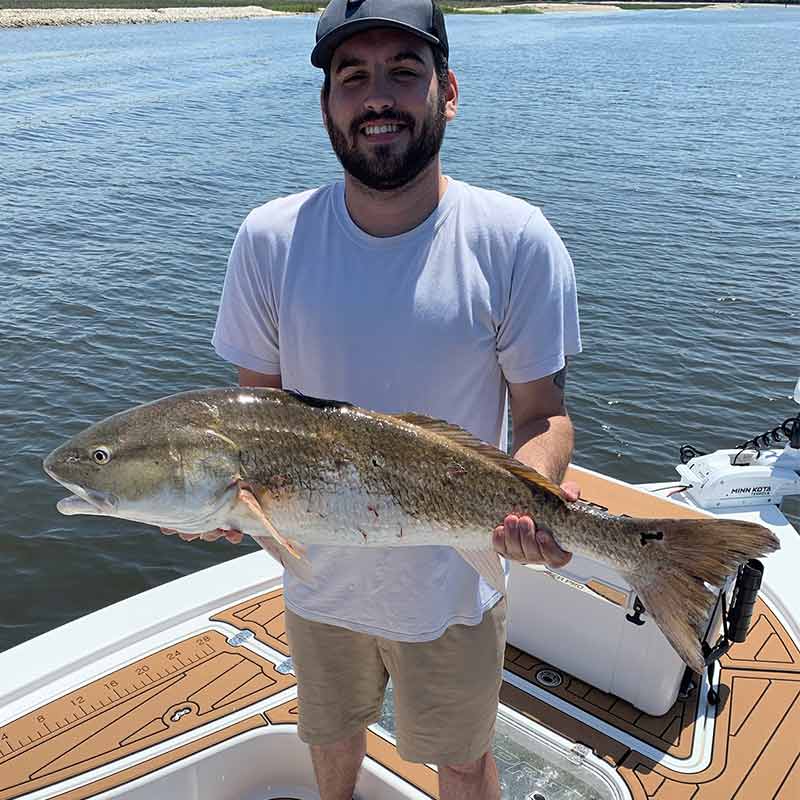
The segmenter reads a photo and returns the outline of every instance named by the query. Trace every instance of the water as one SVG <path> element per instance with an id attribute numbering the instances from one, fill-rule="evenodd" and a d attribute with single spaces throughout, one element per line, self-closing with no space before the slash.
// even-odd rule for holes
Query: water
<path id="1" fill-rule="evenodd" d="M 194 387 L 232 383 L 235 371 L 216 357 L 209 344 L 227 253 L 238 224 L 250 208 L 272 197 L 323 183 L 340 175 L 318 116 L 319 73 L 307 63 L 314 17 L 235 22 L 0 31 L 0 509 L 0 650 L 124 597 L 253 549 L 253 545 L 182 543 L 135 524 L 59 516 L 54 503 L 65 494 L 39 469 L 42 456 L 91 421 L 141 401 Z M 463 92 L 460 112 L 445 141 L 444 168 L 455 177 L 517 194 L 542 206 L 571 249 L 578 276 L 585 350 L 569 370 L 569 406 L 578 432 L 575 462 L 629 481 L 670 480 L 682 441 L 705 450 L 734 445 L 795 413 L 790 396 L 800 369 L 797 282 L 800 271 L 800 58 L 800 8 L 710 12 L 675 11 L 448 18 L 454 66 Z"/>

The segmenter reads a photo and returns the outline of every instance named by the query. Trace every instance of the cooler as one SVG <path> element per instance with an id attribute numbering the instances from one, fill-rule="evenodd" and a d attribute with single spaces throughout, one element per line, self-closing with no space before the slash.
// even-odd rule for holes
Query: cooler
<path id="1" fill-rule="evenodd" d="M 567 566 L 555 572 L 538 567 L 511 563 L 508 579 L 508 643 L 597 688 L 627 701 L 640 710 L 655 716 L 665 713 L 676 701 L 686 667 L 649 615 L 637 609 L 637 598 L 629 585 L 617 572 L 591 559 L 575 555 Z M 568 477 L 581 485 L 583 499 L 608 509 L 611 513 L 647 517 L 705 517 L 709 515 L 588 471 L 572 468 Z M 721 624 L 717 618 L 708 638 L 715 640 Z"/>

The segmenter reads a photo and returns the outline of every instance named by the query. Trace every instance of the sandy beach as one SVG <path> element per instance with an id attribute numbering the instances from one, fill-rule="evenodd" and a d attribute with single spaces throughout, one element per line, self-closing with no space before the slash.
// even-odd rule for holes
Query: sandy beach
<path id="1" fill-rule="evenodd" d="M 544 13 L 549 12 L 570 12 L 593 11 L 618 11 L 623 10 L 611 3 L 525 3 L 511 6 L 499 5 L 476 7 L 468 10 L 478 13 L 490 13 L 501 14 L 508 10 L 523 9 L 529 9 Z"/>
<path id="2" fill-rule="evenodd" d="M 286 12 L 275 11 L 256 6 L 241 6 L 239 7 L 195 7 L 144 9 L 0 9 L 0 28 L 22 28 L 40 26 L 63 26 L 68 25 L 81 26 L 101 24 L 133 24 L 196 21 L 286 16 Z"/>

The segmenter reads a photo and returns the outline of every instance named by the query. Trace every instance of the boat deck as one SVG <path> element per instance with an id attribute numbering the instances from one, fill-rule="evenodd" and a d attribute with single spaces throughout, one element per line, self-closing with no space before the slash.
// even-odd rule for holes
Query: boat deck
<path id="1" fill-rule="evenodd" d="M 207 605 L 211 612 L 192 616 L 181 634 L 134 642 L 132 655 L 101 662 L 91 680 L 77 680 L 53 700 L 46 692 L 37 706 L 0 725 L 0 800 L 28 797 L 82 800 L 116 788 L 258 730 L 285 730 L 296 723 L 297 701 L 285 630 L 282 591 L 275 580 L 268 591 L 256 582 L 242 601 Z M 800 796 L 800 651 L 776 613 L 760 597 L 746 642 L 735 646 L 720 660 L 717 713 L 706 714 L 703 691 L 680 699 L 664 714 L 653 717 L 517 648 L 508 646 L 500 702 L 567 741 L 587 748 L 619 776 L 634 800 L 798 800 Z M 703 516 L 598 474 L 581 471 L 578 476 L 584 498 L 613 512 L 643 516 Z M 437 797 L 436 770 L 400 759 L 391 739 L 369 730 L 367 755 L 431 797 Z M 540 680 L 542 669 L 557 673 L 555 681 Z M 126 621 L 119 617 L 105 618 L 118 625 Z"/>
<path id="2" fill-rule="evenodd" d="M 231 724 L 135 765 L 66 792 L 46 795 L 67 800 L 86 799 L 262 726 L 295 724 L 294 676 L 243 644 L 254 639 L 279 655 L 288 656 L 281 590 L 274 590 L 213 615 L 208 622 L 232 627 L 230 637 L 214 627 L 98 679 L 9 723 L 0 730 L 0 800 L 13 800 L 85 773 L 235 714 Z M 561 672 L 562 685 L 547 691 L 606 725 L 607 734 L 505 681 L 500 701 L 573 742 L 588 746 L 622 776 L 636 800 L 798 800 L 800 791 L 800 652 L 771 610 L 760 600 L 747 642 L 734 647 L 721 663 L 720 696 L 710 763 L 700 772 L 683 772 L 663 766 L 612 735 L 616 730 L 679 761 L 691 753 L 698 695 L 679 701 L 666 715 L 652 717 Z M 436 797 L 436 772 L 427 766 L 405 763 L 388 740 L 370 731 L 367 754 L 432 797 Z M 548 666 L 532 655 L 509 646 L 506 657 L 507 670 L 534 684 L 537 671 Z M 261 713 L 246 714 L 247 708 L 284 692 L 286 700 Z M 236 630 L 249 632 L 235 638 Z"/>

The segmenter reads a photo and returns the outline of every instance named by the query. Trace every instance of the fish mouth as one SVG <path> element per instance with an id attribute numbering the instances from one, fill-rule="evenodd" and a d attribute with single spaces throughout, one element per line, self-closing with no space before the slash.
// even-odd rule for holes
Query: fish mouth
<path id="1" fill-rule="evenodd" d="M 59 501 L 56 507 L 59 512 L 66 515 L 86 514 L 93 515 L 115 515 L 118 503 L 118 499 L 113 493 L 87 489 L 78 485 L 69 483 L 59 478 L 50 470 L 46 468 L 47 474 L 74 494 Z"/>
<path id="2" fill-rule="evenodd" d="M 74 494 L 70 496 L 57 502 L 57 510 L 61 513 L 67 515 L 83 514 L 98 515 L 113 515 L 117 507 L 117 498 L 110 493 L 88 490 L 78 486 L 64 484 Z"/>
<path id="3" fill-rule="evenodd" d="M 73 493 L 71 497 L 64 498 L 57 503 L 57 509 L 63 514 L 67 515 L 82 514 L 105 515 L 114 515 L 118 505 L 118 498 L 113 493 L 90 489 L 81 486 L 70 482 L 59 476 L 53 468 L 57 461 L 55 452 L 43 460 L 43 468 L 47 475 Z"/>

